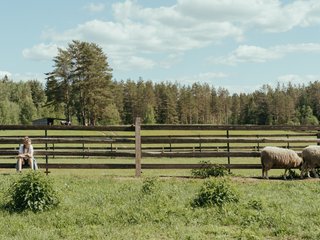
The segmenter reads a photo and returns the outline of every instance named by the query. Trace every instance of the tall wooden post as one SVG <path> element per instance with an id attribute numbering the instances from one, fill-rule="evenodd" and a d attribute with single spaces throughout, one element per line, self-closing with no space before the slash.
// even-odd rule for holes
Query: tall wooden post
<path id="1" fill-rule="evenodd" d="M 49 172 L 48 169 L 48 156 L 47 152 L 45 156 L 46 167 L 46 171 L 45 172 L 47 176 Z M 46 152 L 48 150 L 47 141 L 47 139 L 46 139 L 45 148 Z M 48 137 L 47 130 L 46 128 L 45 130 L 45 138 L 46 138 Z"/>
<path id="2" fill-rule="evenodd" d="M 229 156 L 230 152 L 230 144 L 228 140 L 227 145 L 228 158 L 227 156 L 228 162 L 229 167 L 230 165 L 230 154 Z M 226 133 L 227 135 L 227 139 L 229 139 L 229 131 L 228 129 Z M 231 172 L 230 168 L 228 168 L 228 172 L 230 173 Z"/>
<path id="3" fill-rule="evenodd" d="M 136 168 L 135 175 L 136 177 L 140 177 L 141 175 L 141 121 L 139 117 L 137 117 L 135 121 L 135 164 Z"/>

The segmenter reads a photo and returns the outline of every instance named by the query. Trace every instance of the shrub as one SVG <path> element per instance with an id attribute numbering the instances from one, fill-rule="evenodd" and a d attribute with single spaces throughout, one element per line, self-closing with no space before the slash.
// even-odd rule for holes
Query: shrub
<path id="1" fill-rule="evenodd" d="M 30 210 L 34 212 L 38 212 L 47 210 L 53 207 L 58 205 L 59 201 L 58 199 L 57 192 L 53 189 L 51 181 L 43 173 L 36 171 L 29 171 L 29 172 L 20 176 L 17 180 L 13 182 L 7 193 L 9 199 L 6 206 L 10 211 L 19 212 L 26 210 Z"/>
<path id="2" fill-rule="evenodd" d="M 226 168 L 223 166 L 216 164 L 211 164 L 210 161 L 201 161 L 198 163 L 202 164 L 201 168 L 197 169 L 193 169 L 191 170 L 191 174 L 196 177 L 204 178 L 213 177 L 221 177 L 225 176 L 229 174 L 227 168 Z"/>
<path id="3" fill-rule="evenodd" d="M 237 193 L 235 191 L 229 183 L 224 179 L 220 180 L 215 179 L 212 179 L 205 181 L 199 192 L 194 200 L 193 199 L 192 206 L 194 207 L 198 207 L 217 206 L 222 207 L 224 204 L 232 202 L 238 202 L 239 200 Z"/>
<path id="4" fill-rule="evenodd" d="M 261 201 L 259 200 L 252 199 L 254 200 L 250 200 L 247 204 L 248 207 L 255 210 L 260 211 L 263 209 L 263 205 Z"/>
<path id="5" fill-rule="evenodd" d="M 150 194 L 154 192 L 156 188 L 156 178 L 151 177 L 147 177 L 149 178 L 144 179 L 143 184 L 141 190 L 142 193 L 145 194 Z"/>

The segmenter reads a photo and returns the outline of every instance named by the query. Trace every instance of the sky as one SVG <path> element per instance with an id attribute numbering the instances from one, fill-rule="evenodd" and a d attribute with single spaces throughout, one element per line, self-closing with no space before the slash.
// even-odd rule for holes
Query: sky
<path id="1" fill-rule="evenodd" d="M 215 88 L 222 87 L 228 89 L 230 93 L 249 93 L 259 89 L 266 84 L 273 86 L 279 83 L 307 84 L 320 79 L 320 0 L 166 0 L 124 0 L 120 1 L 104 0 L 91 1 L 85 0 L 0 0 L 0 78 L 6 75 L 14 81 L 39 80 L 45 84 L 45 73 L 53 71 L 53 59 L 57 54 L 57 48 L 66 49 L 71 40 L 77 40 L 96 43 L 102 48 L 108 59 L 108 63 L 113 70 L 113 79 L 118 81 L 130 79 L 136 81 L 140 78 L 157 82 L 170 82 L 188 85 L 195 83 L 206 83 Z"/>

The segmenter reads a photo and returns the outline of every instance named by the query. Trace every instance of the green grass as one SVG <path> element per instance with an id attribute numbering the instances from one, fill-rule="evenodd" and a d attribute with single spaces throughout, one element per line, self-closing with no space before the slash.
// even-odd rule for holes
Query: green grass
<path id="1" fill-rule="evenodd" d="M 191 203 L 203 185 L 205 180 L 186 178 L 154 178 L 154 183 L 148 192 L 142 190 L 146 187 L 146 178 L 116 177 L 107 176 L 102 173 L 84 175 L 69 172 L 69 174 L 50 174 L 55 186 L 60 192 L 61 202 L 57 208 L 42 213 L 24 212 L 20 214 L 7 212 L 4 208 L 0 208 L 0 239 L 320 239 L 320 208 L 317 200 L 320 190 L 319 181 L 302 180 L 288 181 L 272 180 L 268 181 L 248 178 L 232 178 L 228 181 L 237 191 L 239 198 L 238 202 L 225 204 L 223 208 L 214 207 L 200 208 L 192 208 Z M 11 181 L 20 176 L 16 174 L 0 174 L 0 205 L 3 206 L 5 200 L 3 196 Z"/>
<path id="2" fill-rule="evenodd" d="M 319 223 L 320 219 L 320 209 L 317 199 L 320 193 L 319 180 L 303 180 L 283 181 L 278 179 L 272 180 L 261 180 L 261 170 L 231 170 L 233 175 L 230 181 L 239 194 L 239 202 L 227 204 L 222 209 L 214 207 L 202 208 L 192 208 L 190 204 L 197 194 L 205 180 L 191 178 L 191 170 L 158 170 L 142 169 L 142 179 L 134 178 L 135 170 L 99 169 L 78 170 L 74 169 L 50 169 L 49 177 L 53 180 L 56 189 L 60 191 L 61 203 L 59 207 L 48 212 L 35 214 L 31 212 L 24 212 L 20 214 L 7 212 L 3 207 L 5 200 L 4 195 L 11 182 L 20 176 L 13 169 L 0 169 L 0 239 L 320 239 Z M 49 163 L 134 163 L 134 159 L 120 158 L 55 158 L 49 157 Z M 202 161 L 209 161 L 213 163 L 227 163 L 227 158 L 160 158 L 143 158 L 141 163 L 198 163 Z M 145 179 L 150 177 L 155 178 L 156 182 L 150 194 L 142 193 Z M 231 158 L 231 163 L 260 163 L 260 158 Z M 0 136 L 15 135 L 39 135 L 41 131 L 16 132 L 2 131 Z M 77 135 L 94 134 L 91 132 L 49 132 L 53 135 L 61 135 L 66 134 Z M 268 176 L 275 178 L 283 174 L 283 170 L 271 170 Z M 160 133 L 148 131 L 142 135 L 169 134 L 165 130 Z M 14 157 L 6 159 L 1 158 L 0 162 L 15 162 Z M 170 131 L 170 135 L 185 133 L 177 131 Z M 37 158 L 39 163 L 43 163 L 45 159 Z M 196 136 L 199 131 L 192 131 Z M 213 134 L 211 131 L 202 134 Z M 96 135 L 108 134 L 100 132 Z M 260 133 L 252 131 L 253 135 Z M 129 133 L 115 133 L 125 135 Z"/>
<path id="3" fill-rule="evenodd" d="M 88 169 L 84 170 L 78 169 L 79 170 L 65 169 L 48 169 L 53 174 L 67 174 L 70 172 L 75 172 L 82 175 L 101 174 L 108 176 L 135 176 L 135 170 L 133 169 L 128 170 L 124 169 Z M 79 157 L 73 158 L 57 157 L 55 158 L 49 157 L 49 163 L 131 163 L 135 164 L 135 159 L 131 158 L 104 158 L 84 157 L 86 158 Z M 213 164 L 227 164 L 227 158 L 142 158 L 142 163 L 153 163 L 168 164 L 172 163 L 185 164 L 197 164 L 203 161 L 209 161 Z M 142 176 L 154 176 L 158 177 L 165 176 L 170 176 L 191 177 L 191 169 L 142 169 Z M 231 171 L 235 176 L 256 177 L 261 177 L 261 169 L 232 169 Z M 231 158 L 231 163 L 238 163 L 246 164 L 244 163 L 259 164 L 260 162 L 260 158 Z M 268 173 L 270 177 L 278 177 L 283 174 L 284 170 L 278 169 L 271 169 Z M 16 159 L 13 157 L 11 158 L 1 158 L 1 163 L 15 163 Z M 7 174 L 15 173 L 15 169 L 0 169 L 0 173 Z M 45 163 L 45 158 L 37 158 L 37 163 Z"/>

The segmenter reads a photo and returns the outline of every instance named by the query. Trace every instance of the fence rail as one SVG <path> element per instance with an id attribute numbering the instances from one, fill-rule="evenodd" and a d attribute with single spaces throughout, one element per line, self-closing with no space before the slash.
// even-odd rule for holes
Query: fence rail
<path id="1" fill-rule="evenodd" d="M 275 145 L 294 149 L 300 154 L 302 148 L 311 144 L 320 144 L 320 126 L 258 126 L 252 125 L 248 126 L 214 125 L 140 125 L 140 119 L 136 119 L 135 125 L 121 126 L 105 126 L 99 127 L 87 126 L 30 126 L 0 125 L 0 153 L 1 159 L 7 158 L 12 160 L 17 154 L 17 147 L 25 134 L 16 134 L 17 130 L 27 132 L 32 130 L 34 134 L 30 136 L 34 145 L 36 145 L 35 156 L 45 158 L 47 162 L 38 165 L 47 169 L 75 168 L 86 169 L 136 169 L 136 176 L 140 176 L 142 169 L 190 169 L 203 167 L 203 164 L 180 164 L 176 163 L 168 164 L 151 164 L 143 163 L 143 158 L 227 158 L 227 163 L 222 165 L 230 169 L 261 169 L 261 164 L 232 164 L 230 158 L 260 158 L 260 149 L 266 145 Z M 135 163 L 49 163 L 49 158 L 64 157 L 71 157 L 126 158 L 135 159 Z M 176 130 L 176 134 L 170 135 L 152 134 L 154 130 Z M 14 163 L 0 163 L 0 168 L 14 168 Z M 182 134 L 187 130 L 194 130 L 203 132 L 192 134 Z M 89 131 L 93 133 L 80 135 L 79 131 Z M 231 131 L 245 131 L 245 135 L 238 132 L 231 133 Z M 77 131 L 76 135 L 67 134 Z M 218 131 L 212 134 L 207 131 Z M 258 134 L 253 131 L 264 131 Z M 114 132 L 121 132 L 118 136 Z M 6 133 L 14 131 L 11 135 Z M 278 133 L 282 130 L 286 133 Z M 43 135 L 38 133 L 44 131 Z"/>

